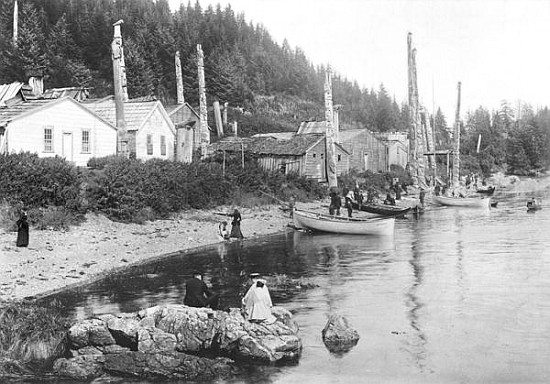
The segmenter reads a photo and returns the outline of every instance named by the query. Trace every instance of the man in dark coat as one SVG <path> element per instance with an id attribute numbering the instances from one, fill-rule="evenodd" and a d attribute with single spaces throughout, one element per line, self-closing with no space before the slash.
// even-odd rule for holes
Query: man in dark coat
<path id="1" fill-rule="evenodd" d="M 194 272 L 193 277 L 186 282 L 186 294 L 184 300 L 184 304 L 191 307 L 205 307 L 209 306 L 213 309 L 217 309 L 219 296 L 220 295 L 212 293 L 202 279 L 202 272 Z"/>
<path id="2" fill-rule="evenodd" d="M 27 219 L 27 215 L 25 211 L 23 211 L 19 220 L 17 220 L 16 225 L 17 225 L 18 233 L 16 242 L 16 246 L 19 247 L 27 247 L 29 242 L 29 225 Z"/>
<path id="3" fill-rule="evenodd" d="M 330 200 L 331 200 L 329 208 L 329 212 L 330 216 L 335 214 L 339 216 L 340 214 L 341 203 L 341 199 L 338 193 L 331 191 L 330 194 Z"/>

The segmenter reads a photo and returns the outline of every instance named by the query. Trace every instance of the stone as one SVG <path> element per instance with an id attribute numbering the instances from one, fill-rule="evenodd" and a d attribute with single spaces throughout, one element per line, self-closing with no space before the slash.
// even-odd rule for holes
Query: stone
<path id="1" fill-rule="evenodd" d="M 177 352 L 165 352 L 152 354 L 148 353 L 132 351 L 117 355 L 110 355 L 106 356 L 105 367 L 105 371 L 114 375 L 128 375 L 147 378 L 169 379 L 192 380 L 203 380 L 229 376 L 236 371 L 232 360 L 225 358 L 208 359 Z"/>
<path id="2" fill-rule="evenodd" d="M 102 355 L 80 355 L 70 359 L 62 358 L 58 359 L 54 362 L 53 369 L 55 374 L 66 377 L 79 380 L 89 380 L 100 376 L 103 372 L 103 364 L 106 358 Z"/>
<path id="3" fill-rule="evenodd" d="M 322 331 L 323 342 L 329 351 L 335 353 L 344 353 L 350 350 L 358 343 L 359 335 L 357 331 L 350 326 L 346 318 L 337 314 L 330 315 L 326 325 Z"/>
<path id="4" fill-rule="evenodd" d="M 92 319 L 90 320 L 86 320 L 81 323 L 77 323 L 70 328 L 68 334 L 71 345 L 78 349 L 91 345 L 92 346 L 101 346 L 115 344 L 115 341 L 104 322 L 98 319 Z"/>
<path id="5" fill-rule="evenodd" d="M 134 318 L 127 318 L 111 317 L 106 322 L 108 330 L 116 341 L 116 344 L 121 346 L 126 347 L 132 350 L 137 350 L 138 344 L 138 333 L 137 331 L 140 327 L 139 321 Z"/>

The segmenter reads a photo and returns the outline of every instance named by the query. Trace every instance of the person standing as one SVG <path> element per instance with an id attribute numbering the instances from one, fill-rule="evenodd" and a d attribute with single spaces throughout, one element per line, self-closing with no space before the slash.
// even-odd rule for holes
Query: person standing
<path id="1" fill-rule="evenodd" d="M 22 211 L 20 218 L 16 223 L 17 227 L 18 234 L 17 235 L 16 246 L 19 247 L 27 247 L 29 242 L 29 225 L 27 219 L 27 213 L 24 211 Z"/>
<path id="2" fill-rule="evenodd" d="M 341 199 L 337 192 L 331 191 L 330 194 L 330 199 L 329 212 L 330 216 L 335 214 L 339 216 L 340 214 L 341 203 Z"/>
<path id="3" fill-rule="evenodd" d="M 352 205 L 354 198 L 354 196 L 353 191 L 349 190 L 347 194 L 345 196 L 345 206 L 348 212 L 348 217 L 351 218 L 352 216 L 353 209 Z"/>
<path id="4" fill-rule="evenodd" d="M 186 294 L 184 300 L 184 305 L 192 307 L 210 307 L 215 310 L 218 306 L 219 295 L 212 292 L 204 282 L 203 279 L 202 273 L 198 271 L 193 273 L 193 278 L 189 279 L 186 283 Z"/>
<path id="5" fill-rule="evenodd" d="M 232 238 L 236 238 L 240 239 L 244 238 L 240 228 L 240 224 L 242 220 L 241 213 L 237 210 L 239 209 L 234 209 L 234 213 L 229 216 L 232 216 L 232 220 L 231 224 L 232 226 L 230 236 Z"/>
<path id="6" fill-rule="evenodd" d="M 253 322 L 266 322 L 267 324 L 271 324 L 277 320 L 272 314 L 271 309 L 273 306 L 268 288 L 265 280 L 260 278 L 260 274 L 256 273 L 251 273 L 250 277 L 252 280 L 252 284 L 245 295 L 242 300 L 242 304 L 244 308 L 244 315 L 247 320 Z"/>

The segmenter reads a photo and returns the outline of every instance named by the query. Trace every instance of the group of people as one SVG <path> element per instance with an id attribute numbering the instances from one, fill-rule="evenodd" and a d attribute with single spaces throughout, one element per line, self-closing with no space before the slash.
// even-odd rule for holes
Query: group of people
<path id="1" fill-rule="evenodd" d="M 273 323 L 276 319 L 271 312 L 272 303 L 269 291 L 265 281 L 259 273 L 251 273 L 249 276 L 251 281 L 251 285 L 242 300 L 242 308 L 243 316 L 249 321 L 269 324 Z M 209 307 L 213 309 L 218 309 L 219 303 L 219 294 L 212 292 L 203 280 L 203 274 L 199 271 L 193 272 L 193 277 L 186 282 L 186 294 L 184 300 L 184 304 L 191 307 Z"/>
<path id="2" fill-rule="evenodd" d="M 234 209 L 233 213 L 227 215 L 232 217 L 231 227 L 231 231 L 228 230 L 227 225 L 228 225 L 227 221 L 221 222 L 218 227 L 218 233 L 222 240 L 228 240 L 231 238 L 235 238 L 240 239 L 244 238 L 240 228 L 240 224 L 242 220 L 241 214 L 238 209 Z"/>
<path id="3" fill-rule="evenodd" d="M 343 188 L 344 204 L 344 208 L 346 208 L 349 218 L 352 218 L 353 209 L 354 204 L 358 207 L 363 203 L 364 198 L 363 191 L 356 187 L 355 190 L 351 190 L 345 187 Z M 331 190 L 329 194 L 330 199 L 329 212 L 330 215 L 339 215 L 341 214 L 340 210 L 342 206 L 341 198 L 337 190 Z"/>

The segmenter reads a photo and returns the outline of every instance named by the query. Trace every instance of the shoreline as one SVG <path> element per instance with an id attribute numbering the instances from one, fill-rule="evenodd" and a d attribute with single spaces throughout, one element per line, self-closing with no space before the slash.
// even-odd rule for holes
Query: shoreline
<path id="1" fill-rule="evenodd" d="M 0 229 L 0 264 L 2 268 L 0 275 L 0 302 L 11 301 L 34 300 L 62 290 L 69 289 L 91 283 L 112 273 L 117 273 L 134 266 L 161 259 L 183 251 L 196 250 L 222 242 L 218 234 L 218 224 L 222 221 L 231 222 L 230 217 L 224 218 L 219 212 L 231 212 L 230 207 L 220 207 L 210 210 L 193 210 L 179 213 L 168 219 L 138 224 L 126 224 L 111 221 L 101 214 L 86 214 L 86 221 L 68 231 L 36 230 L 30 229 L 30 240 L 28 248 L 19 248 L 15 246 L 16 232 L 8 232 Z M 243 241 L 284 231 L 292 219 L 275 204 L 251 209 L 246 208 L 240 209 L 243 218 L 241 228 L 245 237 Z M 320 202 L 299 204 L 310 209 L 320 208 Z"/>

